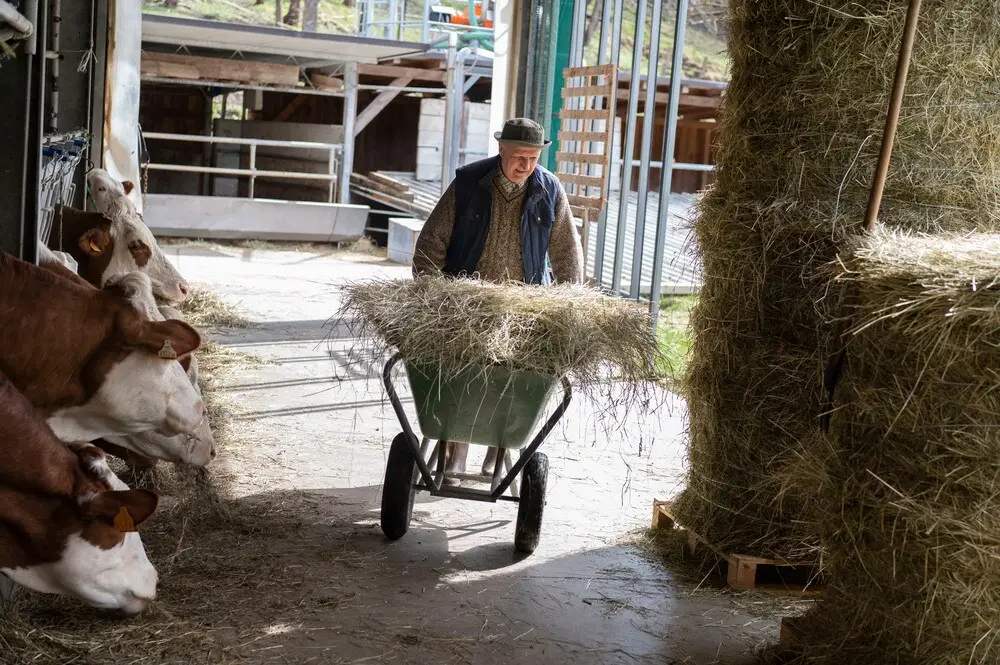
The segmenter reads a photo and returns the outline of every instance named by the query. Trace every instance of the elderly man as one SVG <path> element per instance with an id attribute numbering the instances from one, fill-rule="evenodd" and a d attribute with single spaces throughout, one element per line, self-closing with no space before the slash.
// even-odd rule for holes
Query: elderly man
<path id="1" fill-rule="evenodd" d="M 557 177 L 537 164 L 542 148 L 550 145 L 541 126 L 526 117 L 506 121 L 502 131 L 494 134 L 499 143 L 499 155 L 469 164 L 461 168 L 424 225 L 416 243 L 413 260 L 413 275 L 440 273 L 499 282 L 511 280 L 532 284 L 583 283 L 583 261 L 582 248 L 566 195 Z M 450 473 L 464 473 L 468 454 L 468 443 L 448 443 L 446 470 Z M 491 447 L 481 469 L 483 474 L 491 474 L 498 450 Z"/>

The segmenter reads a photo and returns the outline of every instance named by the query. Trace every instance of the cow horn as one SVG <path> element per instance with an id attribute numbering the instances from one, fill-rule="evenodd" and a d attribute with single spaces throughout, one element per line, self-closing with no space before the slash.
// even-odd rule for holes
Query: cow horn
<path id="1" fill-rule="evenodd" d="M 175 360 L 179 357 L 173 348 L 169 339 L 164 341 L 163 347 L 161 349 L 158 354 L 160 358 L 171 360 Z"/>

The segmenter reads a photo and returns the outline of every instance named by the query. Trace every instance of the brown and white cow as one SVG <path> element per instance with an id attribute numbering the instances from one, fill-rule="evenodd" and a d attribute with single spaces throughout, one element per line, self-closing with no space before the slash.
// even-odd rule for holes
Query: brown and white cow
<path id="1" fill-rule="evenodd" d="M 110 436 L 92 441 L 104 450 L 128 461 L 136 467 L 150 467 L 159 459 L 171 462 L 182 462 L 197 466 L 206 466 L 216 455 L 214 436 L 207 417 L 193 434 L 169 436 L 153 430 L 127 436 Z M 105 290 L 125 298 L 130 304 L 151 321 L 163 321 L 169 318 L 180 318 L 179 312 L 166 306 L 157 306 L 152 294 L 149 279 L 140 273 L 131 273 L 108 284 Z M 95 288 L 65 266 L 45 248 L 39 248 L 39 266 L 89 290 Z M 202 393 L 196 382 L 196 374 L 192 377 L 192 367 L 197 366 L 194 353 L 187 353 L 177 358 L 200 398 Z M 163 317 L 163 310 L 178 316 Z M 130 455 L 128 450 L 138 454 Z"/>
<path id="2" fill-rule="evenodd" d="M 57 439 L 29 402 L 4 375 L 0 374 L 0 505 L 0 572 L 16 583 L 39 592 L 72 596 L 91 606 L 137 614 L 155 597 L 158 575 L 146 555 L 141 538 L 133 529 L 151 517 L 158 505 L 158 495 L 146 490 L 131 490 L 111 472 L 103 452 L 88 444 L 76 443 L 65 445 Z"/>
<path id="3" fill-rule="evenodd" d="M 109 213 L 81 211 L 68 206 L 57 205 L 53 221 L 53 230 L 47 244 L 49 249 L 69 253 L 79 266 L 79 274 L 94 286 L 101 287 L 111 278 L 135 271 L 146 273 L 153 283 L 154 294 L 165 301 L 179 303 L 187 298 L 189 285 L 163 253 L 150 230 L 134 211 L 116 212 L 115 206 L 108 206 Z M 122 199 L 132 205 L 128 198 Z"/>
<path id="4" fill-rule="evenodd" d="M 205 406 L 177 359 L 198 349 L 202 340 L 195 330 L 181 321 L 150 321 L 122 296 L 111 291 L 85 287 L 46 269 L 0 254 L 0 367 L 36 408 L 42 410 L 56 435 L 64 441 L 81 440 L 90 441 L 110 435 L 134 434 L 154 430 L 170 436 L 195 433 L 205 420 Z"/>

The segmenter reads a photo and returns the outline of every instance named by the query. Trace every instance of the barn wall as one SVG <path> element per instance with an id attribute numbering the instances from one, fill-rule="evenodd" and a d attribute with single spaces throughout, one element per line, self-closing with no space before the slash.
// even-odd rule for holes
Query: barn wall
<path id="1" fill-rule="evenodd" d="M 204 135 L 211 106 L 202 89 L 198 88 L 144 83 L 141 88 L 139 118 L 144 133 L 151 132 Z M 201 166 L 207 164 L 210 154 L 206 145 L 189 142 L 146 140 L 150 161 L 160 163 Z M 202 194 L 204 175 L 195 173 L 181 173 L 151 170 L 148 176 L 149 192 L 168 194 Z"/>

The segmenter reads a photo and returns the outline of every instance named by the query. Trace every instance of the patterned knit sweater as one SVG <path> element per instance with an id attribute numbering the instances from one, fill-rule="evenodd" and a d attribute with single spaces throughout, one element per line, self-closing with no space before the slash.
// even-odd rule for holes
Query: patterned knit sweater
<path id="1" fill-rule="evenodd" d="M 498 168 L 493 180 L 493 200 L 490 226 L 484 248 L 476 269 L 479 279 L 497 282 L 507 280 L 523 281 L 524 277 L 520 231 L 526 184 L 516 184 L 509 181 Z M 453 181 L 425 223 L 417 240 L 412 264 L 414 275 L 440 272 L 443 268 L 456 216 L 454 183 Z M 583 255 L 581 243 L 565 192 L 560 188 L 555 211 L 555 219 L 550 239 L 549 254 L 555 282 L 583 283 Z"/>

